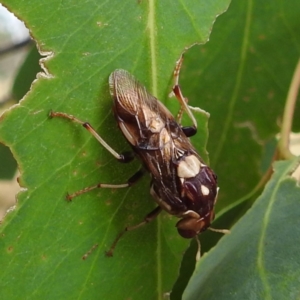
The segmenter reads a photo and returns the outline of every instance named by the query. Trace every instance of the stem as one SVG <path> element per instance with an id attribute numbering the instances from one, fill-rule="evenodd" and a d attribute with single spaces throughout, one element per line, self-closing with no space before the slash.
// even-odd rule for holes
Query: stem
<path id="1" fill-rule="evenodd" d="M 297 98 L 298 93 L 300 84 L 300 58 L 295 69 L 289 90 L 284 110 L 282 127 L 281 128 L 280 140 L 278 146 L 281 157 L 287 159 L 295 157 L 289 150 L 289 138 L 292 126 L 293 117 Z"/>

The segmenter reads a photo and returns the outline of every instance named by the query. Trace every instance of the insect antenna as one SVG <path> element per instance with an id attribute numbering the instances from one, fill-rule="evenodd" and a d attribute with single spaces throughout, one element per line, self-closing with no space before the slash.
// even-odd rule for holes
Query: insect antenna
<path id="1" fill-rule="evenodd" d="M 198 262 L 200 260 L 201 256 L 201 245 L 198 235 L 195 236 L 195 237 L 198 247 L 198 249 L 196 255 L 196 261 Z M 225 234 L 229 234 L 230 232 L 230 230 L 224 229 L 217 229 L 210 227 L 206 228 L 211 231 Z"/>
<path id="2" fill-rule="evenodd" d="M 229 234 L 230 232 L 230 230 L 226 229 L 217 229 L 210 227 L 206 228 L 211 231 L 225 234 Z"/>
<path id="3" fill-rule="evenodd" d="M 196 262 L 198 262 L 200 260 L 201 256 L 201 245 L 198 235 L 196 235 L 195 238 L 197 243 L 198 249 L 196 255 Z"/>

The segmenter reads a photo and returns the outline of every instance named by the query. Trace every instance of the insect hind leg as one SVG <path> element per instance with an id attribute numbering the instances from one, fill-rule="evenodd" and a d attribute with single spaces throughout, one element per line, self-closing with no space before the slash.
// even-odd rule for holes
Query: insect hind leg
<path id="1" fill-rule="evenodd" d="M 72 115 L 67 114 L 62 112 L 56 112 L 50 111 L 49 116 L 52 118 L 56 117 L 60 117 L 68 119 L 83 126 L 86 129 L 98 140 L 100 144 L 114 156 L 118 161 L 123 162 L 130 162 L 134 157 L 133 153 L 131 152 L 125 152 L 120 154 L 117 152 L 102 139 L 102 138 L 94 129 L 90 124 L 90 123 L 82 121 Z"/>

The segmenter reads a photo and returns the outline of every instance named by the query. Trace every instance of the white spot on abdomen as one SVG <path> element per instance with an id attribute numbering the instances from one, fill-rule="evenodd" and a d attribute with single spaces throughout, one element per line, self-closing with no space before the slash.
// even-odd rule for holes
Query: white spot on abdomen
<path id="1" fill-rule="evenodd" d="M 186 157 L 181 161 L 180 162 L 178 166 L 177 173 L 180 178 L 190 178 L 194 177 L 198 174 L 199 174 L 201 166 L 201 163 L 198 158 L 194 155 L 190 155 Z"/>
<path id="2" fill-rule="evenodd" d="M 204 196 L 205 196 L 209 195 L 210 191 L 209 190 L 206 186 L 202 185 L 201 186 L 201 191 Z"/>

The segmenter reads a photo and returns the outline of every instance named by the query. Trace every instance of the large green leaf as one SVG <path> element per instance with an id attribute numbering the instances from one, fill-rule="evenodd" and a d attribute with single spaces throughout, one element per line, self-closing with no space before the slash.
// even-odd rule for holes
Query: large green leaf
<path id="1" fill-rule="evenodd" d="M 300 8 L 300 2 L 296 0 L 288 1 L 236 1 L 232 2 L 227 12 L 219 17 L 210 36 L 210 42 L 200 47 L 195 47 L 186 55 L 184 71 L 182 77 L 182 85 L 186 95 L 191 99 L 197 99 L 197 105 L 210 112 L 208 149 L 210 156 L 211 165 L 218 175 L 220 187 L 220 192 L 217 207 L 222 208 L 248 193 L 257 183 L 265 171 L 262 167 L 264 153 L 270 142 L 279 131 L 282 120 L 283 111 L 290 83 L 300 55 L 300 21 L 298 15 Z M 300 130 L 300 105 L 295 113 L 294 130 Z"/>
<path id="2" fill-rule="evenodd" d="M 132 73 L 155 95 L 164 100 L 170 91 L 175 62 L 185 48 L 196 42 L 204 43 L 207 39 L 216 16 L 227 8 L 229 0 L 199 1 L 89 1 L 81 4 L 75 1 L 33 1 L 27 2 L 8 0 L 4 3 L 21 19 L 25 21 L 41 51 L 52 55 L 44 62 L 45 72 L 35 81 L 25 99 L 3 116 L 0 125 L 0 140 L 10 146 L 21 171 L 20 184 L 26 189 L 19 194 L 16 209 L 7 215 L 1 227 L 0 246 L 0 294 L 2 299 L 50 299 L 54 298 L 113 299 L 159 299 L 170 290 L 178 272 L 179 264 L 187 242 L 179 237 L 174 227 L 176 221 L 165 213 L 149 226 L 129 233 L 118 244 L 113 258 L 107 258 L 104 254 L 120 231 L 127 225 L 138 223 L 155 206 L 149 194 L 149 177 L 145 178 L 137 185 L 127 190 L 98 190 L 77 198 L 71 203 L 64 202 L 65 194 L 99 182 L 114 183 L 123 183 L 139 168 L 139 164 L 120 165 L 81 127 L 62 119 L 48 119 L 49 110 L 67 112 L 92 123 L 104 139 L 118 151 L 129 149 L 117 128 L 111 112 L 111 101 L 108 90 L 108 75 L 117 68 L 124 68 Z M 206 117 L 199 118 L 199 130 L 202 134 L 200 151 L 205 157 Z M 99 245 L 84 262 L 81 257 L 95 245 Z M 177 102 L 171 99 L 168 104 L 174 108 Z"/>
<path id="3" fill-rule="evenodd" d="M 299 280 L 300 272 L 299 249 L 298 238 L 300 234 L 300 220 L 299 216 L 300 194 L 300 187 L 298 182 L 291 176 L 296 167 L 300 167 L 300 159 L 292 161 L 280 162 L 275 163 L 275 172 L 263 193 L 244 217 L 235 225 L 230 234 L 220 241 L 218 246 L 202 258 L 184 294 L 184 299 L 294 299 L 298 299 L 300 292 Z"/>
<path id="4" fill-rule="evenodd" d="M 257 188 L 262 176 L 270 165 L 276 145 L 275 136 L 280 130 L 285 103 L 290 83 L 300 55 L 300 20 L 298 14 L 300 10 L 300 4 L 299 0 L 285 1 L 244 1 L 234 0 L 226 13 L 220 16 L 215 23 L 209 42 L 204 45 L 194 47 L 186 53 L 181 79 L 181 83 L 184 93 L 192 104 L 210 111 L 208 148 L 211 165 L 217 174 L 220 188 L 218 200 L 216 205 L 217 219 L 212 226 L 216 228 L 229 228 L 238 218 L 242 216 L 261 192 L 261 188 Z M 187 252 L 180 276 L 173 293 L 174 299 L 180 299 L 181 293 L 193 270 L 193 264 L 191 260 L 197 248 L 193 244 L 194 248 Z M 206 232 L 200 235 L 202 252 L 208 251 L 222 235 L 211 232 Z M 300 105 L 297 105 L 293 125 L 293 131 L 300 131 Z M 290 224 L 280 224 L 289 228 Z M 193 139 L 197 142 L 197 136 Z M 215 287 L 212 282 L 211 288 Z"/>

